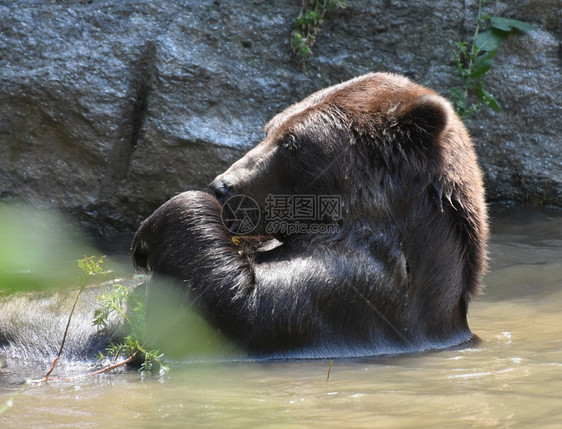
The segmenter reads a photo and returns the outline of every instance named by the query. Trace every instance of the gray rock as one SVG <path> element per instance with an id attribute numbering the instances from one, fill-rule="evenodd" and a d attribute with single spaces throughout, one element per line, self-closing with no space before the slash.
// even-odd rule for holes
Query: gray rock
<path id="1" fill-rule="evenodd" d="M 20 199 L 59 207 L 106 234 L 134 230 L 142 219 L 170 196 L 188 189 L 204 189 L 211 179 L 263 138 L 262 127 L 279 110 L 318 89 L 375 69 L 402 73 L 445 94 L 455 84 L 450 55 L 453 42 L 472 35 L 477 2 L 421 1 L 354 1 L 349 8 L 331 13 L 324 20 L 306 72 L 293 57 L 288 41 L 292 24 L 300 9 L 300 2 L 273 1 L 201 0 L 196 1 L 50 0 L 0 1 L 0 200 Z M 560 153 L 560 39 L 562 15 L 558 0 L 520 0 L 489 3 L 491 13 L 533 23 L 538 30 L 507 40 L 486 82 L 505 110 L 501 113 L 482 112 L 466 123 L 474 137 L 487 178 L 488 194 L 491 201 L 516 201 L 562 205 L 562 169 Z"/>
<path id="2" fill-rule="evenodd" d="M 488 197 L 493 200 L 509 200 L 541 205 L 545 204 L 562 205 L 562 88 L 562 81 L 560 73 L 560 39 L 544 30 L 538 30 L 520 37 L 512 37 L 507 40 L 498 55 L 496 63 L 487 80 L 490 89 L 497 97 L 503 108 L 501 113 L 485 111 L 466 123 L 478 145 L 479 155 L 486 172 Z"/>

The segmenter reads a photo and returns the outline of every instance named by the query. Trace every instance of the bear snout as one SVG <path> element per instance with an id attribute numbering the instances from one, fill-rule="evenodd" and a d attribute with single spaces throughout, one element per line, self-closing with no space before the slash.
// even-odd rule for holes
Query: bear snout
<path id="1" fill-rule="evenodd" d="M 212 190 L 216 197 L 221 203 L 223 202 L 234 193 L 233 187 L 228 185 L 223 181 L 219 179 L 215 179 L 209 184 L 209 188 Z"/>

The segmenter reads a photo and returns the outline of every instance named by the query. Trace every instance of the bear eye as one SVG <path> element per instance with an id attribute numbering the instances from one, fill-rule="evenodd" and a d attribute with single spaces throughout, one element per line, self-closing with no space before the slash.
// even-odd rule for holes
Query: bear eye
<path id="1" fill-rule="evenodd" d="M 281 145 L 282 147 L 290 152 L 292 152 L 296 151 L 297 147 L 298 147 L 296 141 L 295 136 L 291 135 L 283 141 Z"/>

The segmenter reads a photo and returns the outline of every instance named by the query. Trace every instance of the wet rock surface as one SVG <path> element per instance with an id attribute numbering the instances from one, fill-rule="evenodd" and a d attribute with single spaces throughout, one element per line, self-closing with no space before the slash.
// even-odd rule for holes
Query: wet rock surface
<path id="1" fill-rule="evenodd" d="M 61 207 L 104 235 L 132 230 L 156 207 L 177 192 L 202 188 L 263 137 L 262 126 L 276 113 L 315 90 L 370 71 L 399 72 L 446 95 L 455 82 L 451 52 L 453 42 L 473 35 L 477 2 L 382 1 L 350 2 L 350 7 L 329 14 L 324 20 L 306 72 L 294 58 L 288 41 L 294 18 L 300 13 L 301 1 L 116 1 L 0 0 L 0 201 L 22 200 Z M 537 30 L 506 40 L 486 81 L 505 111 L 497 113 L 484 110 L 466 122 L 474 138 L 487 181 L 489 200 L 562 205 L 561 108 L 561 54 L 562 12 L 556 0 L 489 2 L 490 14 L 531 22 Z"/>

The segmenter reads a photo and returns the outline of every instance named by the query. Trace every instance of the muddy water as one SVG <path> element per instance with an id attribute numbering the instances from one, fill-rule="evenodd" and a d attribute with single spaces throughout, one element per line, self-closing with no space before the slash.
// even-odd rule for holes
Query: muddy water
<path id="1" fill-rule="evenodd" d="M 470 325 L 483 341 L 469 349 L 372 360 L 334 361 L 328 382 L 327 377 L 329 362 L 324 360 L 260 363 L 175 364 L 167 375 L 160 378 L 141 379 L 135 372 L 117 373 L 76 381 L 30 388 L 15 396 L 12 407 L 0 416 L 0 428 L 44 427 L 163 427 L 294 428 L 307 427 L 360 428 L 383 427 L 562 427 L 562 213 L 513 210 L 505 210 L 495 215 L 491 255 L 491 269 L 486 279 L 487 292 L 472 303 L 470 310 Z M 0 381 L 0 406 L 15 391 Z"/>

